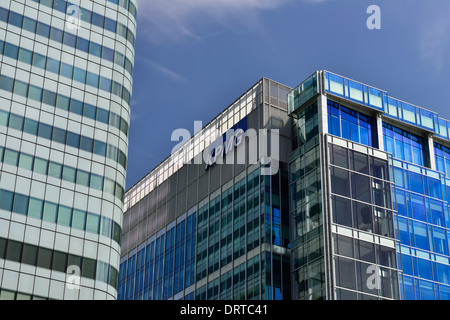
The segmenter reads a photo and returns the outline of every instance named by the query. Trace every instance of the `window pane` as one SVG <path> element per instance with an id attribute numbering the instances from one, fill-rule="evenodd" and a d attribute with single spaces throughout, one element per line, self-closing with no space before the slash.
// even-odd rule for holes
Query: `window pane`
<path id="1" fill-rule="evenodd" d="M 31 172 L 33 165 L 33 157 L 25 154 L 20 154 L 19 161 L 19 167 L 23 169 L 30 170 Z"/>
<path id="2" fill-rule="evenodd" d="M 77 176 L 76 183 L 85 186 L 89 187 L 89 173 L 86 172 L 81 170 L 77 170 Z"/>
<path id="3" fill-rule="evenodd" d="M 52 250 L 46 248 L 40 247 L 39 249 L 37 265 L 39 267 L 50 269 L 51 263 L 52 254 Z"/>
<path id="4" fill-rule="evenodd" d="M 12 208 L 13 194 L 12 192 L 4 190 L 0 190 L 0 209 L 6 210 L 7 211 L 11 211 Z"/>
<path id="5" fill-rule="evenodd" d="M 27 213 L 28 205 L 28 201 L 29 197 L 27 196 L 21 195 L 16 193 L 14 197 L 13 210 L 13 212 L 20 214 L 26 215 Z"/>
<path id="6" fill-rule="evenodd" d="M 43 203 L 43 201 L 38 199 L 32 198 L 30 198 L 29 203 L 28 212 L 28 216 L 31 217 L 38 219 L 41 219 L 42 215 Z"/>
<path id="7" fill-rule="evenodd" d="M 17 166 L 18 156 L 19 155 L 18 152 L 10 149 L 5 149 L 4 162 L 6 164 L 12 165 L 13 166 Z"/>
<path id="8" fill-rule="evenodd" d="M 84 230 L 85 228 L 86 213 L 77 209 L 73 209 L 73 214 L 72 227 L 80 230 Z"/>
<path id="9" fill-rule="evenodd" d="M 56 178 L 59 179 L 61 178 L 61 175 L 62 165 L 54 162 L 50 162 L 49 164 L 48 171 L 48 175 Z"/>
<path id="10" fill-rule="evenodd" d="M 69 182 L 75 182 L 75 178 L 76 170 L 73 168 L 67 166 L 63 166 L 63 172 L 62 179 Z"/>
<path id="11" fill-rule="evenodd" d="M 47 173 L 47 160 L 42 159 L 38 158 L 35 158 L 33 171 L 37 172 L 38 173 L 46 175 Z"/>
<path id="12" fill-rule="evenodd" d="M 93 233 L 98 234 L 99 226 L 99 216 L 89 213 L 87 215 L 86 227 L 86 231 L 89 232 Z"/>
<path id="13" fill-rule="evenodd" d="M 57 205 L 52 203 L 46 202 L 44 204 L 43 216 L 43 220 L 53 223 L 57 222 L 56 221 L 57 211 Z"/>
<path id="14" fill-rule="evenodd" d="M 60 205 L 58 209 L 58 220 L 57 224 L 65 226 L 70 227 L 71 223 L 72 212 L 71 208 L 64 206 Z"/>

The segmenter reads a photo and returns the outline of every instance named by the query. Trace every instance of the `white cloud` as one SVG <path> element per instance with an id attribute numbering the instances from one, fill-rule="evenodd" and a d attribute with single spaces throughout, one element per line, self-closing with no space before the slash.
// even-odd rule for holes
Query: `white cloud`
<path id="1" fill-rule="evenodd" d="M 165 39 L 177 39 L 185 37 L 197 38 L 198 39 L 207 36 L 210 31 L 200 27 L 209 22 L 213 22 L 227 25 L 232 27 L 237 22 L 241 25 L 248 26 L 256 22 L 255 16 L 261 11 L 273 9 L 283 5 L 291 0 L 141 0 L 139 3 L 139 23 L 140 33 L 152 40 L 157 41 Z"/>

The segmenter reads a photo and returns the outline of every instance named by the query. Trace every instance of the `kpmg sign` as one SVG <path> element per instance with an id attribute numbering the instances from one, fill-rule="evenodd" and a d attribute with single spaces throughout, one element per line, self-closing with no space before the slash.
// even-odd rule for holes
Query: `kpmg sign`
<path id="1" fill-rule="evenodd" d="M 205 170 L 217 164 L 254 164 L 259 162 L 261 166 L 261 175 L 272 175 L 277 173 L 279 168 L 279 148 L 280 138 L 278 129 L 247 129 L 247 118 L 245 117 L 225 133 L 220 136 L 201 152 L 201 156 L 193 156 L 190 152 L 195 141 L 195 133 L 201 130 L 201 121 L 194 121 L 194 138 L 191 138 L 190 132 L 185 129 L 176 129 L 172 134 L 172 141 L 177 141 L 181 140 L 179 144 L 173 148 L 172 153 L 175 162 L 183 158 L 183 164 L 199 164 L 206 163 Z M 201 136 L 196 139 L 202 139 Z"/>
<path id="2" fill-rule="evenodd" d="M 205 170 L 208 170 L 210 166 L 213 166 L 217 161 L 219 157 L 221 159 L 231 152 L 240 145 L 245 138 L 245 134 L 244 130 L 239 128 L 236 131 L 232 130 L 229 137 L 227 133 L 227 138 L 224 143 L 222 138 L 222 143 L 216 145 L 214 144 L 210 146 L 210 150 L 208 158 L 206 164 Z"/>

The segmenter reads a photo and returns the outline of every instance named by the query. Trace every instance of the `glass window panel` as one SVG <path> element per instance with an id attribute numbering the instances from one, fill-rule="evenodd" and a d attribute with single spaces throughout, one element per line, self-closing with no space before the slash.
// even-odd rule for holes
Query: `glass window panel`
<path id="1" fill-rule="evenodd" d="M 341 195 L 346 196 L 350 196 L 350 183 L 349 172 L 345 170 L 338 168 L 334 168 L 334 167 L 329 170 L 331 170 L 332 192 Z"/>
<path id="2" fill-rule="evenodd" d="M 44 123 L 40 122 L 38 126 L 38 133 L 39 137 L 45 138 L 46 139 L 51 140 L 52 132 L 52 128 L 51 126 Z"/>
<path id="3" fill-rule="evenodd" d="M 19 51 L 18 57 L 19 61 L 26 63 L 31 65 L 32 61 L 32 52 L 29 50 L 25 50 L 27 49 L 20 48 Z"/>
<path id="4" fill-rule="evenodd" d="M 82 69 L 75 67 L 74 68 L 73 78 L 76 82 L 77 81 L 84 84 L 86 81 L 86 71 Z"/>
<path id="5" fill-rule="evenodd" d="M 106 143 L 96 140 L 94 142 L 94 153 L 101 156 L 105 156 L 106 152 Z"/>
<path id="6" fill-rule="evenodd" d="M 352 198 L 361 201 L 367 202 L 371 203 L 370 182 L 370 178 L 367 176 L 353 173 L 351 174 L 352 192 Z"/>
<path id="7" fill-rule="evenodd" d="M 378 108 L 376 109 L 381 109 L 383 108 L 382 99 L 382 92 L 378 90 L 373 88 L 369 88 L 369 104 L 373 107 Z"/>
<path id="8" fill-rule="evenodd" d="M 83 38 L 79 37 L 77 37 L 76 48 L 77 49 L 87 53 L 89 52 L 89 41 Z"/>
<path id="9" fill-rule="evenodd" d="M 403 108 L 403 119 L 410 122 L 415 123 L 416 123 L 416 117 L 415 108 L 412 106 L 405 103 L 402 103 Z"/>
<path id="10" fill-rule="evenodd" d="M 31 172 L 33 165 L 33 158 L 32 156 L 21 153 L 19 157 L 19 167 L 23 169 L 30 170 Z"/>
<path id="11" fill-rule="evenodd" d="M 75 148 L 79 148 L 80 135 L 79 137 L 79 135 L 72 132 L 67 132 L 67 136 L 66 143 L 67 145 Z"/>
<path id="12" fill-rule="evenodd" d="M 350 200 L 334 196 L 332 196 L 333 219 L 333 222 L 342 225 L 350 227 L 353 227 L 352 218 L 351 206 L 351 202 Z"/>
<path id="13" fill-rule="evenodd" d="M 37 261 L 38 247 L 28 244 L 24 244 L 23 247 L 22 258 L 21 262 L 25 264 L 34 265 L 36 265 Z"/>
<path id="14" fill-rule="evenodd" d="M 86 103 L 84 103 L 83 112 L 83 116 L 87 117 L 91 119 L 95 120 L 96 111 L 96 107 L 90 104 Z"/>
<path id="15" fill-rule="evenodd" d="M 21 96 L 26 97 L 28 93 L 28 84 L 24 83 L 24 82 L 16 80 L 14 86 L 14 94 L 20 95 Z"/>
<path id="16" fill-rule="evenodd" d="M 67 166 L 63 166 L 63 170 L 62 179 L 69 182 L 75 182 L 75 180 L 76 170 L 73 168 Z"/>
<path id="17" fill-rule="evenodd" d="M 43 92 L 42 102 L 49 105 L 54 106 L 55 106 L 56 100 L 56 94 L 53 92 L 47 91 L 49 90 L 44 89 Z"/>
<path id="18" fill-rule="evenodd" d="M 30 198 L 29 203 L 28 212 L 28 216 L 31 217 L 35 218 L 40 220 L 42 218 L 43 202 L 42 200 L 34 198 Z"/>
<path id="19" fill-rule="evenodd" d="M 97 190 L 103 190 L 103 178 L 100 176 L 92 173 L 90 179 L 90 187 L 93 188 Z"/>
<path id="20" fill-rule="evenodd" d="M 85 230 L 86 216 L 86 212 L 78 210 L 79 209 L 73 209 L 73 214 L 72 227 L 81 230 Z"/>
<path id="21" fill-rule="evenodd" d="M 349 85 L 350 97 L 351 99 L 356 100 L 360 102 L 363 102 L 363 85 L 352 81 L 349 81 Z"/>
<path id="22" fill-rule="evenodd" d="M 2 89 L 6 91 L 11 92 L 13 91 L 14 82 L 13 79 L 10 78 L 2 75 L 0 75 L 0 89 Z"/>
<path id="23" fill-rule="evenodd" d="M 104 123 L 108 124 L 109 122 L 109 112 L 106 110 L 99 108 L 97 108 L 97 118 L 96 120 L 101 122 Z"/>
<path id="24" fill-rule="evenodd" d="M 87 72 L 87 79 L 86 81 L 87 85 L 97 88 L 98 88 L 99 84 L 99 76 L 91 72 Z"/>
<path id="25" fill-rule="evenodd" d="M 77 176 L 76 183 L 85 186 L 89 187 L 89 173 L 81 170 L 77 170 Z"/>
<path id="26" fill-rule="evenodd" d="M 344 94 L 343 78 L 333 74 L 330 74 L 330 91 L 332 92 L 340 95 L 343 96 Z"/>
<path id="27" fill-rule="evenodd" d="M 62 43 L 63 39 L 63 31 L 53 27 L 51 27 L 50 32 L 50 39 L 59 43 Z"/>
<path id="28" fill-rule="evenodd" d="M 24 17 L 23 21 L 23 25 L 22 28 L 30 32 L 35 33 L 36 29 L 36 21 L 27 17 Z"/>
<path id="29" fill-rule="evenodd" d="M 73 73 L 73 66 L 70 65 L 65 63 L 61 63 L 60 71 L 60 75 L 70 79 L 72 79 Z"/>
<path id="30" fill-rule="evenodd" d="M 48 175 L 56 178 L 59 179 L 61 178 L 62 165 L 54 162 L 50 162 L 48 168 Z"/>
<path id="31" fill-rule="evenodd" d="M 100 216 L 89 213 L 87 214 L 86 227 L 86 231 L 89 232 L 93 233 L 98 234 L 99 226 L 99 217 Z"/>
<path id="32" fill-rule="evenodd" d="M 28 214 L 27 213 L 28 205 L 28 201 L 29 197 L 27 196 L 21 195 L 16 193 L 14 196 L 13 208 L 13 212 L 24 215 Z"/>
<path id="33" fill-rule="evenodd" d="M 13 166 L 17 166 L 17 164 L 19 153 L 16 151 L 9 149 L 5 149 L 4 154 L 4 160 L 3 160 L 5 164 L 8 164 Z"/>
<path id="34" fill-rule="evenodd" d="M 56 221 L 57 213 L 57 205 L 49 202 L 45 202 L 44 205 L 43 216 L 43 220 L 53 223 L 57 222 Z"/>
<path id="35" fill-rule="evenodd" d="M 33 171 L 38 173 L 46 175 L 47 173 L 47 160 L 46 160 L 39 158 L 35 158 L 34 163 Z"/>
<path id="36" fill-rule="evenodd" d="M 373 223 L 373 215 L 371 206 L 369 205 L 357 202 L 353 202 L 353 209 L 356 226 L 359 230 L 370 232 L 374 232 Z"/>
<path id="37" fill-rule="evenodd" d="M 58 251 L 55 251 L 53 254 L 52 267 L 53 270 L 66 273 L 65 272 L 67 271 L 67 253 Z"/>
<path id="38" fill-rule="evenodd" d="M 434 117 L 433 113 L 422 109 L 420 111 L 421 121 L 421 125 L 432 130 L 434 130 Z"/>
<path id="39" fill-rule="evenodd" d="M 336 145 L 332 145 L 332 148 L 330 149 L 331 155 L 331 163 L 340 167 L 346 168 L 350 167 L 348 165 L 348 155 L 347 148 L 340 147 Z"/>
<path id="40" fill-rule="evenodd" d="M 388 101 L 389 108 L 388 112 L 391 116 L 398 117 L 397 105 L 397 101 L 393 99 L 389 98 Z"/>
<path id="41" fill-rule="evenodd" d="M 10 239 L 7 243 L 6 256 L 6 260 L 12 260 L 10 261 L 20 262 L 21 257 L 22 245 L 21 243 L 11 240 Z"/>
<path id="42" fill-rule="evenodd" d="M 33 100 L 36 101 L 41 101 L 42 97 L 42 88 L 36 87 L 38 86 L 30 85 L 29 86 L 28 98 Z"/>
<path id="43" fill-rule="evenodd" d="M 16 60 L 18 55 L 18 50 L 19 50 L 18 46 L 9 43 L 5 43 L 4 48 L 3 54 L 8 57 L 12 59 Z"/>
<path id="44" fill-rule="evenodd" d="M 39 246 L 39 250 L 37 262 L 37 266 L 42 268 L 49 269 L 50 269 L 51 266 L 52 250 L 46 248 L 40 247 Z"/>
<path id="45" fill-rule="evenodd" d="M 93 139 L 83 136 L 81 136 L 80 141 L 80 149 L 81 149 L 88 152 L 92 152 L 93 143 Z"/>
<path id="46" fill-rule="evenodd" d="M 89 45 L 89 53 L 95 56 L 100 57 L 101 57 L 101 52 L 102 48 L 101 45 L 100 45 L 96 43 L 91 41 Z"/>
<path id="47" fill-rule="evenodd" d="M 62 143 L 60 144 L 65 144 L 66 136 L 66 131 L 62 129 L 55 127 L 53 129 L 52 136 L 52 140 L 55 142 Z"/>
<path id="48" fill-rule="evenodd" d="M 74 99 L 70 99 L 70 112 L 80 115 L 82 115 L 83 111 L 83 104 L 81 101 Z"/>
<path id="49" fill-rule="evenodd" d="M 41 69 L 45 69 L 46 61 L 46 57 L 43 55 L 39 54 L 35 52 L 33 54 L 33 66 L 37 67 Z"/>
<path id="50" fill-rule="evenodd" d="M 71 225 L 72 209 L 68 207 L 60 205 L 59 204 L 58 213 L 58 219 L 57 223 L 60 225 L 70 227 Z"/>
<path id="51" fill-rule="evenodd" d="M 42 23 L 38 21 L 37 24 L 36 33 L 41 36 L 45 38 L 49 38 L 50 32 L 50 26 L 46 24 Z"/>
<path id="52" fill-rule="evenodd" d="M 56 107 L 63 110 L 68 111 L 69 109 L 69 103 L 70 99 L 69 98 L 58 94 L 57 96 L 56 103 Z"/>
<path id="53" fill-rule="evenodd" d="M 9 125 L 9 127 L 20 131 L 22 130 L 24 119 L 22 116 L 19 116 L 14 114 L 10 114 Z"/>

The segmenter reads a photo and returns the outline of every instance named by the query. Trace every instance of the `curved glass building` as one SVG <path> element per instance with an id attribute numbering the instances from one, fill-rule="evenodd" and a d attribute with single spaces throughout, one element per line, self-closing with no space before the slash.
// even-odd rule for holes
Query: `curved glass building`
<path id="1" fill-rule="evenodd" d="M 137 14 L 137 0 L 104 0 L 98 1 L 76 0 L 5 0 L 0 3 L 0 299 L 115 299 L 117 295 L 122 227 L 122 219 L 128 148 L 128 139 Z"/>

